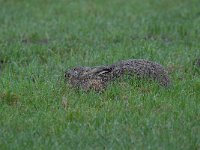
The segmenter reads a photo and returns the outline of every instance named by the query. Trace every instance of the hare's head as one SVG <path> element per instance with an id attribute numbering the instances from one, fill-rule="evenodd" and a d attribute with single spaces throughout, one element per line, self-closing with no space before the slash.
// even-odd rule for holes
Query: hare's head
<path id="1" fill-rule="evenodd" d="M 70 79 L 71 78 L 76 78 L 80 79 L 87 78 L 91 78 L 95 76 L 101 76 L 110 72 L 111 72 L 111 68 L 103 67 L 76 67 L 74 68 L 69 70 L 65 72 L 65 77 Z"/>
<path id="2" fill-rule="evenodd" d="M 87 71 L 88 72 L 92 69 L 89 67 L 76 67 L 74 68 L 69 70 L 65 72 L 65 78 L 69 79 L 74 78 L 80 78 L 84 76 L 86 73 L 87 75 Z"/>
<path id="3" fill-rule="evenodd" d="M 84 89 L 86 91 L 90 89 L 93 89 L 97 91 L 100 91 L 105 88 L 107 80 L 108 78 L 109 80 L 109 75 L 112 69 L 107 67 L 98 66 L 96 67 L 76 67 L 66 71 L 65 74 L 65 79 L 74 87 L 80 87 Z"/>

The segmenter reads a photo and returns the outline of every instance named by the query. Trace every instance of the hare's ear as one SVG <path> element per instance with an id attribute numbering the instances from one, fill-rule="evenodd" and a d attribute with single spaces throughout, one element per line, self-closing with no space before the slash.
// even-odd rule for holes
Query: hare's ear
<path id="1" fill-rule="evenodd" d="M 110 73 L 112 70 L 112 68 L 107 67 L 103 67 L 102 66 L 94 68 L 89 71 L 85 72 L 82 76 L 93 75 L 104 75 Z"/>
<path id="2" fill-rule="evenodd" d="M 99 75 L 109 74 L 112 70 L 112 68 L 104 68 L 100 70 L 96 73 Z"/>

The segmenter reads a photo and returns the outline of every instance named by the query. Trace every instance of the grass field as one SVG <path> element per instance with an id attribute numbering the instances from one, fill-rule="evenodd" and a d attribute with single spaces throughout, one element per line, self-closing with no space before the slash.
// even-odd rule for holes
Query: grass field
<path id="1" fill-rule="evenodd" d="M 200 57 L 200 0 L 80 0 L 42 0 L 0 0 L 0 121 L 0 149 L 53 149 L 153 149 L 166 149 L 173 150 L 182 149 L 195 150 L 200 149 L 200 67 L 194 65 L 194 60 Z M 106 64 L 110 64 L 120 60 L 141 58 L 158 62 L 170 70 L 170 77 L 173 85 L 167 89 L 159 87 L 156 83 L 133 80 L 126 80 L 120 83 L 116 82 L 109 86 L 105 92 L 101 93 L 90 92 L 86 93 L 72 89 L 64 81 L 64 74 L 65 70 L 75 66 L 90 66 Z"/>

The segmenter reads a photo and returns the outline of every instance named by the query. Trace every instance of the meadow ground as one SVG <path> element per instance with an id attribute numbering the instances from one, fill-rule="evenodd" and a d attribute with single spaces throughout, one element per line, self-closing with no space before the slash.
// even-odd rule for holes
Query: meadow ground
<path id="1" fill-rule="evenodd" d="M 200 149 L 200 67 L 195 67 L 193 62 L 196 58 L 200 58 L 200 5 L 199 0 L 115 0 L 61 0 L 57 1 L 49 0 L 40 1 L 36 0 L 0 0 L 0 110 L 0 149 L 119 149 Z M 151 60 L 163 64 L 170 72 L 170 77 L 173 85 L 169 89 L 160 88 L 156 83 L 127 79 L 123 82 L 111 84 L 104 93 L 96 93 L 92 91 L 88 93 L 71 89 L 64 81 L 64 70 L 76 66 L 90 66 L 115 63 L 117 60 L 140 58 Z"/>

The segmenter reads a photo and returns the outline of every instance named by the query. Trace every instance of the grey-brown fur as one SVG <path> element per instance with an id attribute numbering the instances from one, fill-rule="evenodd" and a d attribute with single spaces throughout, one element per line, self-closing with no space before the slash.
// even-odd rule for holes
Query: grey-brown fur
<path id="1" fill-rule="evenodd" d="M 163 66 L 157 63 L 151 61 L 140 59 L 135 59 L 131 60 L 121 61 L 111 65 L 106 66 L 86 67 L 76 67 L 65 72 L 65 76 L 66 78 L 73 87 L 76 87 L 84 89 L 86 91 L 90 90 L 88 89 L 93 89 L 97 91 L 100 91 L 106 88 L 107 84 L 111 81 L 115 80 L 117 78 L 121 77 L 125 74 L 131 75 L 135 76 L 139 78 L 144 78 L 157 81 L 160 85 L 165 87 L 170 85 L 170 80 L 167 72 L 163 67 Z"/>

